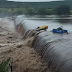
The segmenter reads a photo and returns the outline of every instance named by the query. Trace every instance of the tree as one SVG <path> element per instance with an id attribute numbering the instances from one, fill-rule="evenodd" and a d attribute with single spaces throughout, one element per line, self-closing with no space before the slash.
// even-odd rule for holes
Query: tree
<path id="1" fill-rule="evenodd" d="M 18 10 L 13 12 L 15 13 L 13 14 L 20 14 L 18 15 L 23 14 L 23 11 L 22 10 Z"/>
<path id="2" fill-rule="evenodd" d="M 34 8 L 28 8 L 27 10 L 27 14 L 32 15 L 36 14 L 36 12 Z"/>
<path id="3" fill-rule="evenodd" d="M 57 10 L 57 14 L 60 15 L 69 15 L 70 13 L 71 7 L 66 5 L 62 5 L 58 7 Z"/>
<path id="4" fill-rule="evenodd" d="M 41 15 L 47 15 L 47 9 L 45 8 L 39 8 L 38 10 L 38 14 Z"/>

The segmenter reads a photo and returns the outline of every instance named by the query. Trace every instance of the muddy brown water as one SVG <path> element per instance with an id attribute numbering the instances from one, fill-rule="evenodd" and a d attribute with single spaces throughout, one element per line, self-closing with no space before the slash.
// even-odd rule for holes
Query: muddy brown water
<path id="1" fill-rule="evenodd" d="M 24 35 L 25 31 L 24 33 L 25 29 L 26 31 L 28 30 L 37 28 L 39 26 L 48 25 L 49 27 L 48 31 L 46 32 L 44 32 L 38 35 L 35 39 L 33 45 L 32 43 L 30 45 L 30 43 L 33 39 L 34 38 L 28 39 L 26 40 L 25 43 L 26 46 L 28 45 L 29 46 L 32 44 L 32 46 L 33 46 L 35 51 L 44 58 L 47 63 L 49 68 L 54 72 L 71 72 L 72 70 L 72 52 L 71 54 L 72 50 L 72 44 L 71 46 L 72 40 L 72 33 L 68 34 L 55 34 L 51 32 L 47 32 L 50 31 L 54 28 L 56 28 L 62 26 L 63 26 L 63 28 L 68 30 L 71 31 L 72 31 L 72 16 L 58 16 L 53 15 L 49 16 L 24 16 L 24 21 L 20 22 L 21 20 L 20 18 L 18 21 L 15 21 L 19 23 L 18 24 L 22 23 L 21 24 L 23 25 L 20 25 L 17 27 L 20 34 L 21 32 L 21 35 Z M 29 61 L 29 60 L 31 56 L 27 57 L 27 55 L 23 53 L 27 53 L 30 55 L 31 55 L 33 50 L 30 49 L 30 50 L 29 49 L 28 47 L 24 47 L 23 46 L 23 45 L 22 46 L 22 49 L 16 49 L 16 47 L 11 47 L 10 50 L 7 50 L 3 52 L 3 56 L 8 57 L 13 56 L 11 57 L 15 59 L 14 60 L 15 64 L 14 65 L 15 71 L 24 72 L 22 71 L 32 72 L 30 71 L 34 72 L 33 71 L 35 72 L 37 70 L 38 66 L 39 68 L 38 71 L 38 72 L 42 71 L 42 68 L 44 67 L 40 66 L 41 65 L 42 65 L 39 60 L 40 65 L 39 63 L 39 67 L 38 65 L 37 63 L 38 59 L 37 60 L 36 59 L 34 63 L 37 64 L 37 68 L 36 66 L 36 68 L 32 66 L 35 66 L 32 61 L 30 61 L 33 60 L 36 56 L 36 58 L 39 57 L 34 55 L 33 58 Z M 10 23 L 9 21 L 8 25 L 8 29 L 12 29 L 12 31 L 14 26 L 10 26 L 9 27 Z M 6 24 L 5 23 L 7 24 L 8 20 L 5 19 L 2 24 Z M 7 30 L 7 29 L 6 25 L 2 26 Z M 20 56 L 24 55 L 27 58 L 23 59 L 25 58 Z M 23 67 L 25 64 L 24 59 L 26 62 L 26 66 L 24 67 Z M 27 61 L 28 62 L 32 63 L 28 65 Z M 22 67 L 22 68 L 20 67 L 21 65 Z M 28 33 L 27 36 L 29 35 Z M 34 51 L 33 53 L 35 54 Z M 20 43 L 22 44 L 24 44 L 22 43 Z M 17 47 L 19 47 L 18 45 Z M 28 50 L 30 51 L 29 52 L 28 51 Z M 31 69 L 30 67 L 31 65 Z M 26 52 L 25 51 L 26 49 Z M 6 54 L 8 55 L 5 55 Z"/>
<path id="2" fill-rule="evenodd" d="M 0 62 L 2 62 L 2 61 L 7 59 L 7 58 L 11 57 L 12 61 L 13 72 L 45 72 L 45 70 L 47 67 L 45 63 L 44 64 L 41 58 L 41 56 L 40 56 L 35 52 L 33 48 L 30 47 L 31 43 L 31 40 L 32 42 L 33 38 L 28 39 L 24 41 L 22 40 L 22 36 L 14 30 L 14 25 L 13 21 L 8 18 L 3 18 L 0 22 Z M 21 32 L 22 32 L 22 31 L 25 32 L 23 30 L 21 24 L 19 29 L 18 27 L 18 31 L 22 34 Z M 21 27 L 21 31 L 20 31 L 20 29 Z"/>

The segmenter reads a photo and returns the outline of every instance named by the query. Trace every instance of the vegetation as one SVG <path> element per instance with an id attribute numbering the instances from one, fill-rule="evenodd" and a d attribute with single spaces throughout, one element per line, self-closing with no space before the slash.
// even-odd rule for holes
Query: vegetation
<path id="1" fill-rule="evenodd" d="M 22 14 L 31 15 L 53 15 L 51 14 L 58 15 L 56 14 L 61 15 L 65 14 L 64 15 L 68 14 L 72 14 L 72 9 L 71 11 L 72 6 L 71 2 L 72 4 L 72 1 L 67 1 L 69 0 L 65 1 L 59 1 L 45 2 L 17 2 L 2 0 L 0 0 L 0 15 L 18 15 Z"/>
<path id="2" fill-rule="evenodd" d="M 10 58 L 5 61 L 1 61 L 3 62 L 0 64 L 0 72 L 9 72 L 9 68 L 8 63 L 9 65 Z"/>
<path id="3" fill-rule="evenodd" d="M 71 7 L 72 9 L 72 1 L 66 0 L 68 1 L 59 1 L 45 2 L 16 2 L 3 0 L 0 0 L 0 8 L 51 8 L 52 9 L 61 5 L 67 5 Z"/>
<path id="4" fill-rule="evenodd" d="M 58 7 L 57 10 L 57 14 L 60 15 L 69 15 L 70 14 L 70 10 L 71 10 L 70 6 L 64 5 L 62 5 Z"/>
<path id="5" fill-rule="evenodd" d="M 9 15 L 19 15 L 23 14 L 28 15 L 67 15 L 72 14 L 72 11 L 69 6 L 60 6 L 58 7 L 53 9 L 43 8 L 12 8 L 14 9 L 10 8 L 0 8 L 0 14 L 3 15 L 4 14 L 8 16 Z"/>

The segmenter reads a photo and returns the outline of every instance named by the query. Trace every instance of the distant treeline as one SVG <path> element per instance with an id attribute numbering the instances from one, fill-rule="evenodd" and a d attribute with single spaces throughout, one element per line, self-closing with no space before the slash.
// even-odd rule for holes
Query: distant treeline
<path id="1" fill-rule="evenodd" d="M 57 7 L 61 5 L 67 5 L 71 7 L 72 9 L 72 1 L 66 0 L 68 1 L 59 1 L 45 2 L 16 2 L 10 1 L 0 0 L 0 8 L 53 8 Z"/>
<path id="2" fill-rule="evenodd" d="M 19 15 L 23 14 L 28 15 L 68 15 L 72 14 L 72 11 L 70 6 L 62 5 L 60 6 L 52 9 L 44 8 L 0 8 L 0 14 L 2 15 L 6 14 L 4 15 Z"/>
<path id="3" fill-rule="evenodd" d="M 6 14 L 4 15 L 17 15 L 21 14 L 32 15 L 58 15 L 56 14 L 61 15 L 67 15 L 72 14 L 72 3 L 71 5 L 72 1 L 59 1 L 45 2 L 16 2 L 10 1 L 0 0 L 0 15 L 4 16 L 2 15 Z"/>

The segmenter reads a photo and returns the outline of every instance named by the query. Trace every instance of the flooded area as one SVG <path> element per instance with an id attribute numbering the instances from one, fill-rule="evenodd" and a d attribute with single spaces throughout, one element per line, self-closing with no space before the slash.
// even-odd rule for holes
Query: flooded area
<path id="1" fill-rule="evenodd" d="M 9 18 L 6 17 L 6 18 L 1 19 L 0 22 L 0 62 L 2 62 L 2 61 L 7 59 L 10 58 L 12 59 L 12 65 L 13 69 L 12 67 L 13 72 L 44 72 L 46 68 L 46 64 L 44 62 L 43 64 L 43 60 L 41 58 L 41 56 L 40 56 L 35 52 L 33 48 L 27 46 L 27 44 L 28 46 L 27 41 L 23 41 L 22 38 L 22 36 L 16 32 L 14 25 L 14 21 Z"/>
<path id="2" fill-rule="evenodd" d="M 71 19 L 72 21 L 72 16 L 57 16 L 53 15 L 45 16 L 35 16 L 37 15 L 33 16 L 29 16 L 21 15 L 19 16 L 15 19 L 15 23 L 18 25 L 18 29 L 19 33 L 16 32 L 14 25 L 14 21 L 9 18 L 4 18 L 0 20 L 0 48 L 1 46 L 0 51 L 0 62 L 5 59 L 11 57 L 13 60 L 13 72 L 65 72 L 63 71 L 68 72 L 69 72 L 72 70 L 71 66 L 72 64 L 71 60 L 72 62 L 72 44 L 71 46 L 72 40 L 72 33 L 68 34 L 58 34 L 50 32 L 53 28 L 57 28 L 61 26 L 63 26 L 63 28 L 69 30 L 71 33 L 72 29 L 72 24 L 70 23 L 72 23 Z M 48 27 L 48 31 L 43 32 L 34 37 L 28 38 L 26 40 L 22 40 L 23 38 L 20 34 L 21 30 L 23 34 L 25 34 L 24 31 L 24 30 L 29 31 L 27 30 L 35 29 L 40 26 L 44 26 L 42 25 L 47 25 Z M 33 33 L 29 32 L 28 32 L 26 36 L 29 36 Z"/>
<path id="3" fill-rule="evenodd" d="M 71 62 L 72 58 L 72 35 L 71 30 L 72 32 L 71 25 L 72 27 L 71 20 L 72 17 L 70 16 L 59 16 L 61 17 L 51 16 L 50 19 L 48 15 L 48 17 L 41 17 L 41 19 L 39 15 L 39 17 L 37 16 L 38 17 L 34 16 L 28 17 L 29 16 L 24 17 L 26 16 L 18 16 L 15 20 L 15 21 L 17 28 L 19 31 L 20 33 L 20 29 L 21 31 L 23 26 L 23 30 L 26 32 L 22 34 L 25 34 L 24 37 L 29 38 L 31 37 L 34 32 L 34 28 L 35 29 L 39 26 L 48 25 L 49 28 L 48 31 L 43 31 L 45 32 L 39 33 L 37 36 L 35 33 L 35 36 L 32 46 L 37 53 L 42 56 L 42 57 L 45 61 L 47 64 L 48 68 L 52 70 L 52 72 L 68 72 L 72 71 L 72 66 L 71 68 L 72 64 Z M 61 26 L 63 26 L 63 29 L 68 29 L 66 30 L 70 31 L 70 33 L 60 34 L 51 32 L 51 31 L 53 28 L 57 28 Z"/>
<path id="4" fill-rule="evenodd" d="M 32 28 L 36 28 L 38 26 L 48 25 L 48 31 L 51 31 L 53 28 L 57 28 L 61 26 L 63 26 L 63 28 L 69 30 L 69 31 L 72 31 L 72 15 L 69 16 L 45 15 L 45 16 L 35 15 L 35 16 L 23 16 L 25 19 L 29 20 L 30 23 L 31 23 L 30 25 Z M 29 25 L 29 24 L 28 25 Z"/>

